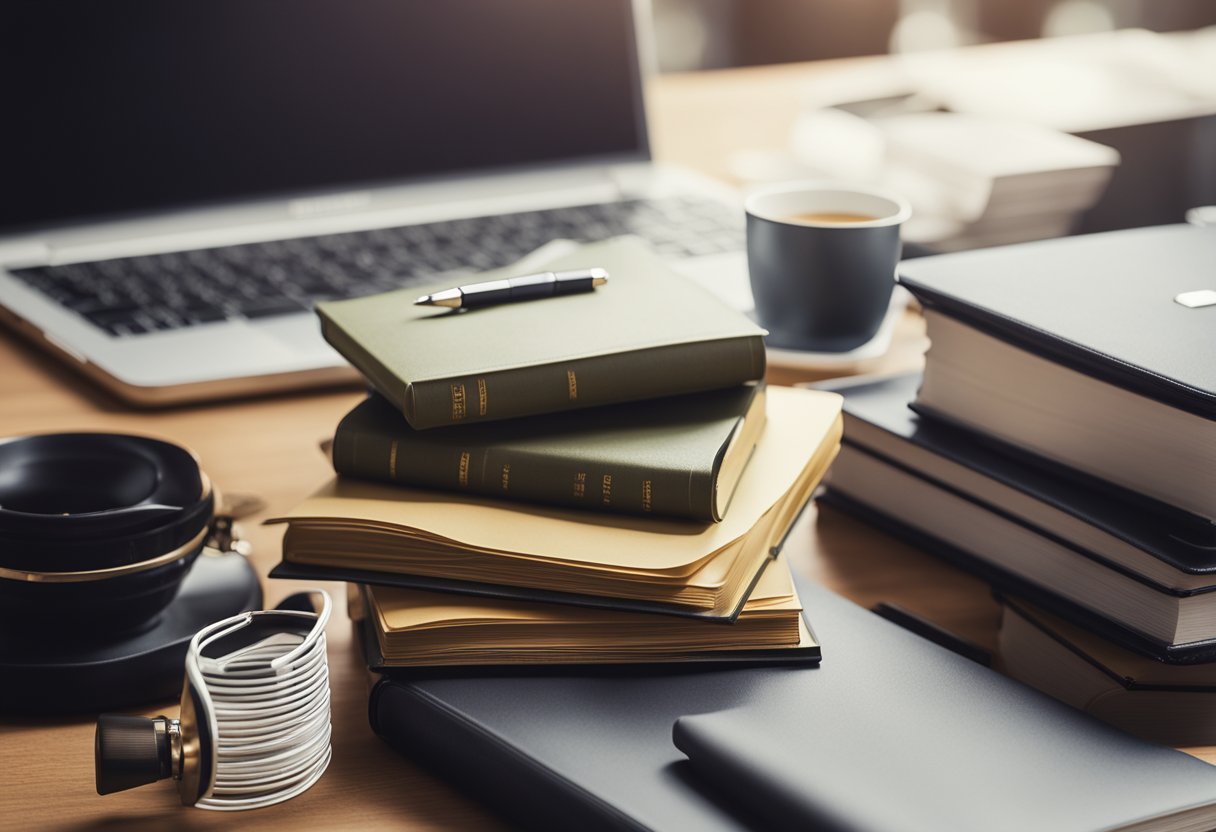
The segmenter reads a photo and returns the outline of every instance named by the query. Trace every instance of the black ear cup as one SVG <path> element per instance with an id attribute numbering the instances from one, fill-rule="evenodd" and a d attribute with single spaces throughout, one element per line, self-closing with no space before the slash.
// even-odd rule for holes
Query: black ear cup
<path id="1" fill-rule="evenodd" d="M 79 433 L 18 437 L 0 441 L 0 627 L 25 626 L 42 633 L 84 632 L 93 637 L 104 637 L 148 624 L 175 597 L 180 583 L 201 551 L 215 510 L 212 486 L 190 451 L 170 443 L 139 436 Z"/>

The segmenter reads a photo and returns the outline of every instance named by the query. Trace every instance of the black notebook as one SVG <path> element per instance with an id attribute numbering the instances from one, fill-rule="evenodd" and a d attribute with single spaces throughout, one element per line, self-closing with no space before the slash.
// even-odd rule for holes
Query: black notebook
<path id="1" fill-rule="evenodd" d="M 1210 520 L 1216 520 L 1216 304 L 1206 302 L 1216 285 L 1216 230 L 1182 225 L 1120 231 L 916 259 L 900 265 L 900 280 L 924 305 L 930 345 L 923 382 L 914 407 L 920 411 L 967 428 L 986 439 L 1010 444 L 1055 466 L 1057 476 L 1075 470 Z"/>
<path id="2" fill-rule="evenodd" d="M 931 818 L 950 820 L 934 831 L 1006 829 L 1081 832 L 1128 828 L 1130 822 L 1192 807 L 1205 807 L 1216 799 L 1216 770 L 1186 755 L 1131 738 L 1045 696 L 911 634 L 822 588 L 802 582 L 798 589 L 826 647 L 821 668 L 767 667 L 704 671 L 671 668 L 632 672 L 557 671 L 449 672 L 384 679 L 373 690 L 369 709 L 373 728 L 391 744 L 526 828 L 645 830 L 731 830 L 772 828 L 772 820 L 732 796 L 711 764 L 690 765 L 672 742 L 672 726 L 680 717 L 741 708 L 765 729 L 754 741 L 779 745 L 783 760 L 794 755 L 800 773 L 828 772 L 819 784 L 806 777 L 798 785 L 801 799 L 869 831 L 875 805 L 911 793 Z M 752 772 L 758 795 L 772 793 L 765 768 Z M 910 825 L 887 826 L 882 832 L 923 829 L 923 814 Z M 996 794 L 989 806 L 972 798 Z"/>

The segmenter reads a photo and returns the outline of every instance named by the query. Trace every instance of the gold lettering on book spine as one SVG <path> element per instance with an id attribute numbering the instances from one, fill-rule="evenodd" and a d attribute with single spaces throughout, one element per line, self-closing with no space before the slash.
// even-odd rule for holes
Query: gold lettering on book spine
<path id="1" fill-rule="evenodd" d="M 484 417 L 487 413 L 488 398 L 486 380 L 482 378 L 477 379 L 479 411 L 479 415 Z"/>
<path id="2" fill-rule="evenodd" d="M 643 511 L 648 512 L 652 510 L 652 480 L 644 480 L 642 484 L 642 500 L 641 505 Z"/>
<path id="3" fill-rule="evenodd" d="M 457 385 L 451 385 L 451 417 L 452 421 L 458 421 L 464 419 L 467 414 L 467 406 L 465 386 L 462 384 Z"/>
<path id="4" fill-rule="evenodd" d="M 610 505 L 612 501 L 612 475 L 606 474 L 602 476 L 601 485 L 601 497 L 603 505 Z"/>
<path id="5" fill-rule="evenodd" d="M 460 453 L 458 468 L 458 482 L 461 487 L 468 487 L 468 480 L 470 453 L 466 451 Z"/>
<path id="6" fill-rule="evenodd" d="M 396 479 L 397 475 L 397 466 L 398 440 L 392 440 L 389 453 L 389 473 L 391 479 Z"/>
<path id="7" fill-rule="evenodd" d="M 576 472 L 573 487 L 573 496 L 580 499 L 586 496 L 586 488 L 587 474 L 584 472 Z"/>
<path id="8" fill-rule="evenodd" d="M 504 492 L 509 491 L 509 487 L 510 463 L 502 465 L 500 480 L 501 482 L 501 487 Z"/>
<path id="9" fill-rule="evenodd" d="M 572 370 L 567 370 L 568 398 L 571 402 L 577 400 L 578 394 L 578 389 L 576 373 Z"/>

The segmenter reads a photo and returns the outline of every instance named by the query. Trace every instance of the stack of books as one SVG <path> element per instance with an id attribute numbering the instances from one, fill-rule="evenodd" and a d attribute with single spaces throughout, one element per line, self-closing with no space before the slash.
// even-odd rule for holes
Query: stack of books
<path id="1" fill-rule="evenodd" d="M 831 475 L 825 500 L 985 576 L 1014 601 L 1002 639 L 1016 657 L 1007 664 L 1013 674 L 1032 682 L 1047 678 L 1048 651 L 1028 649 L 1022 636 L 1063 633 L 1063 625 L 1094 635 L 1082 650 L 1087 655 L 1135 654 L 1169 666 L 1170 685 L 1186 685 L 1212 705 L 1211 663 L 1216 661 L 1216 306 L 1216 292 L 1204 292 L 1216 270 L 1216 236 L 1208 228 L 1165 226 L 927 258 L 901 265 L 901 282 L 923 303 L 931 345 L 923 374 L 856 384 L 845 388 L 845 445 Z M 1074 702 L 1090 701 L 1091 681 L 1075 673 L 1057 677 L 1052 692 Z M 1149 716 L 1121 722 L 1128 707 L 1094 712 L 1141 733 L 1156 722 Z M 1170 740 L 1206 742 L 1213 732 L 1195 721 L 1192 735 L 1169 734 Z M 1160 698 L 1127 697 L 1151 710 Z M 1029 617 L 1041 625 L 1034 629 L 1011 622 Z M 1058 634 L 1060 643 L 1081 644 L 1081 638 Z M 1140 667 L 1132 678 L 1157 679 Z M 1095 652 L 1093 638 L 1112 647 Z M 1132 666 L 1124 658 L 1102 666 Z"/>
<path id="2" fill-rule="evenodd" d="M 1093 206 L 1102 195 L 1120 158 L 1115 149 L 1047 127 L 1016 120 L 955 113 L 932 112 L 899 115 L 873 120 L 885 139 L 889 184 L 908 194 L 918 212 L 917 225 L 941 229 L 939 239 L 927 239 L 913 227 L 909 232 L 938 251 L 955 251 L 1064 236 L 1073 230 L 1082 212 Z"/>
<path id="3" fill-rule="evenodd" d="M 370 664 L 376 668 L 407 666 L 630 663 L 672 661 L 818 661 L 819 651 L 779 548 L 839 448 L 841 399 L 835 394 L 764 386 L 763 330 L 673 272 L 643 244 L 627 237 L 579 249 L 527 270 L 607 269 L 610 282 L 589 292 L 457 312 L 415 306 L 416 290 L 319 305 L 324 334 L 367 378 L 375 392 L 339 423 L 331 446 L 335 477 L 286 515 L 282 562 L 271 576 L 344 580 L 359 585 L 352 613 L 364 623 Z M 521 274 L 522 266 L 478 277 L 479 282 Z"/>

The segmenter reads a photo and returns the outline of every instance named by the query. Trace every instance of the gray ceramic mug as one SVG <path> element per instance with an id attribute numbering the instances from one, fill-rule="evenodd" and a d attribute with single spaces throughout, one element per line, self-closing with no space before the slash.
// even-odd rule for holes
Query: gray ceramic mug
<path id="1" fill-rule="evenodd" d="M 770 332 L 767 342 L 772 347 L 821 352 L 844 352 L 863 345 L 877 333 L 889 306 L 901 247 L 900 227 L 911 215 L 910 205 L 899 196 L 874 189 L 822 183 L 799 183 L 774 187 L 751 195 L 746 201 L 748 266 L 758 322 Z"/>

